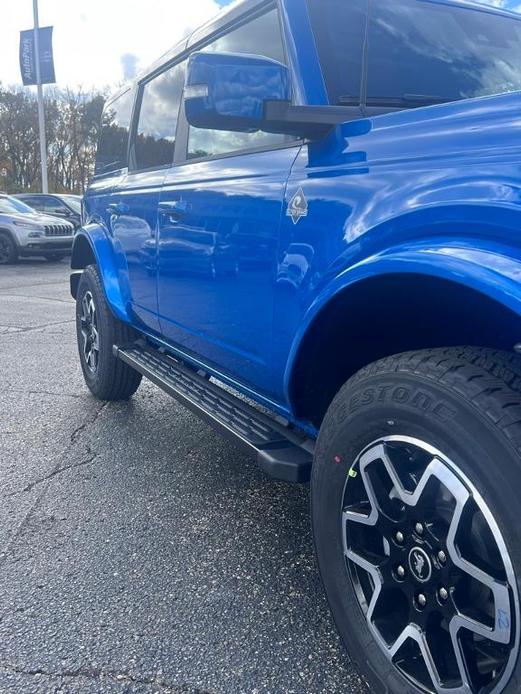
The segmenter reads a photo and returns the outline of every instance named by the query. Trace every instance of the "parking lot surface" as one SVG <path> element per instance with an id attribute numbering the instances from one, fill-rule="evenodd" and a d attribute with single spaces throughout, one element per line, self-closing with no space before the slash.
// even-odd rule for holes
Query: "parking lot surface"
<path id="1" fill-rule="evenodd" d="M 67 262 L 51 264 L 34 260 L 0 269 L 0 693 L 76 692 L 197 693 L 323 692 L 349 694 L 367 691 L 351 667 L 334 631 L 314 563 L 308 514 L 309 492 L 307 486 L 290 486 L 267 479 L 249 458 L 147 381 L 129 403 L 102 404 L 91 397 L 83 383 L 76 352 L 73 302 L 69 294 Z"/>

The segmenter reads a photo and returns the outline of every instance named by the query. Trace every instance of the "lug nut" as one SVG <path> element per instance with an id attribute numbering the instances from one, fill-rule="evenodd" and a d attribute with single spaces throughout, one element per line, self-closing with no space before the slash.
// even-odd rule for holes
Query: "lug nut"
<path id="1" fill-rule="evenodd" d="M 445 564 L 447 559 L 446 554 L 443 550 L 440 550 L 437 555 L 439 563 L 443 565 Z"/>
<path id="2" fill-rule="evenodd" d="M 425 595 L 420 593 L 417 598 L 418 605 L 422 608 L 424 608 L 425 607 L 427 603 L 427 599 Z"/>
<path id="3" fill-rule="evenodd" d="M 403 533 L 404 532 L 398 531 L 395 536 L 395 539 L 398 544 L 402 544 L 404 542 L 405 538 L 405 537 Z"/>
<path id="4" fill-rule="evenodd" d="M 441 602 L 445 602 L 448 598 L 449 595 L 447 590 L 443 587 L 441 587 L 438 592 L 438 595 Z"/>
<path id="5" fill-rule="evenodd" d="M 422 535 L 424 531 L 424 528 L 422 524 L 418 522 L 415 526 L 415 531 L 418 535 Z"/>
<path id="6" fill-rule="evenodd" d="M 396 569 L 396 575 L 400 578 L 404 578 L 405 576 L 405 569 L 403 566 L 399 565 Z"/>

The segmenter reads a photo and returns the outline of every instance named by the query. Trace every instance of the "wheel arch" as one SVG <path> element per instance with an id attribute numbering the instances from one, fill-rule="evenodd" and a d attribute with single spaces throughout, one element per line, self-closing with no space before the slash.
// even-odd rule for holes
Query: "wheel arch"
<path id="1" fill-rule="evenodd" d="M 511 351 L 516 343 L 521 341 L 521 261 L 506 252 L 498 256 L 497 250 L 475 251 L 475 257 L 455 254 L 444 257 L 448 248 L 430 248 L 431 255 L 426 257 L 426 249 L 407 250 L 402 257 L 389 255 L 375 258 L 340 275 L 311 307 L 293 344 L 285 374 L 285 393 L 294 416 L 318 428 L 333 398 L 343 384 L 362 367 L 386 356 L 417 349 L 466 345 L 486 347 Z M 437 252 L 440 262 L 432 262 Z"/>
<path id="2" fill-rule="evenodd" d="M 19 245 L 18 239 L 17 239 L 15 234 L 7 227 L 0 226 L 0 234 L 4 234 L 8 235 L 15 244 L 18 249 L 20 244 Z"/>
<path id="3" fill-rule="evenodd" d="M 93 224 L 81 229 L 75 236 L 71 256 L 71 267 L 72 271 L 70 281 L 71 295 L 75 298 L 83 270 L 89 265 L 93 264 L 97 266 L 108 303 L 115 316 L 126 323 L 131 323 L 129 314 L 130 294 L 128 283 L 128 276 L 118 264 L 112 246 L 106 234 L 101 226 Z"/>

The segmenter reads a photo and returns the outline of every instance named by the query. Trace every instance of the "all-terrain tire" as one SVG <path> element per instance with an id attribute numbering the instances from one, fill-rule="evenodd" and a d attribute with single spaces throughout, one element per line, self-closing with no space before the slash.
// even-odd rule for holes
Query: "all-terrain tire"
<path id="1" fill-rule="evenodd" d="M 512 589 L 511 654 L 503 675 L 493 692 L 521 692 L 521 666 L 519 654 L 519 603 L 521 568 L 520 500 L 521 480 L 521 360 L 515 355 L 484 348 L 462 347 L 425 350 L 393 356 L 369 365 L 351 378 L 338 393 L 325 416 L 318 439 L 312 473 L 312 522 L 317 561 L 333 617 L 350 657 L 356 663 L 375 694 L 415 694 L 430 690 L 416 685 L 395 666 L 378 643 L 364 603 L 362 584 L 353 578 L 365 572 L 349 561 L 349 552 L 357 553 L 346 542 L 358 533 L 359 518 L 346 526 L 345 503 L 365 491 L 350 492 L 362 481 L 360 460 L 380 442 L 394 446 L 393 439 L 425 443 L 453 465 L 454 479 L 466 480 L 490 511 L 495 530 L 492 535 L 505 550 L 496 557 L 512 568 L 510 573 Z M 415 525 L 404 522 L 404 529 L 396 536 L 428 550 L 421 537 L 415 536 Z M 409 562 L 399 569 L 407 575 L 417 567 Z M 434 554 L 431 569 L 434 574 L 441 569 Z M 389 509 L 397 500 L 392 489 L 389 493 Z M 398 541 L 392 536 L 388 545 L 394 553 Z M 361 544 L 370 533 L 361 526 Z"/>
<path id="2" fill-rule="evenodd" d="M 112 313 L 106 298 L 96 265 L 90 265 L 83 271 L 78 287 L 76 306 L 76 320 L 78 347 L 82 369 L 86 383 L 91 392 L 100 400 L 109 401 L 127 400 L 135 393 L 143 376 L 113 355 L 113 346 L 126 344 L 136 339 L 137 335 L 133 328 L 116 318 Z M 84 319 L 85 314 L 90 315 L 92 312 L 95 316 L 98 349 L 95 358 L 85 345 L 85 334 L 94 335 L 92 328 Z M 96 339 L 91 336 L 89 346 L 95 345 Z M 85 355 L 91 355 L 90 363 Z"/>

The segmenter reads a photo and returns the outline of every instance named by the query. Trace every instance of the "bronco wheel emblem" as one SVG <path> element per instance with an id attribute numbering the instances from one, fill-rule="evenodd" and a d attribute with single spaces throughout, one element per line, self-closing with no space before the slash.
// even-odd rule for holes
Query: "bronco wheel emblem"
<path id="1" fill-rule="evenodd" d="M 288 204 L 286 215 L 291 218 L 295 226 L 299 222 L 302 217 L 308 217 L 308 203 L 302 188 L 299 188 L 298 192 L 294 196 Z"/>
<path id="2" fill-rule="evenodd" d="M 409 566 L 412 574 L 419 582 L 426 582 L 430 580 L 432 572 L 432 567 L 428 556 L 424 550 L 418 547 L 414 547 L 409 554 Z"/>

